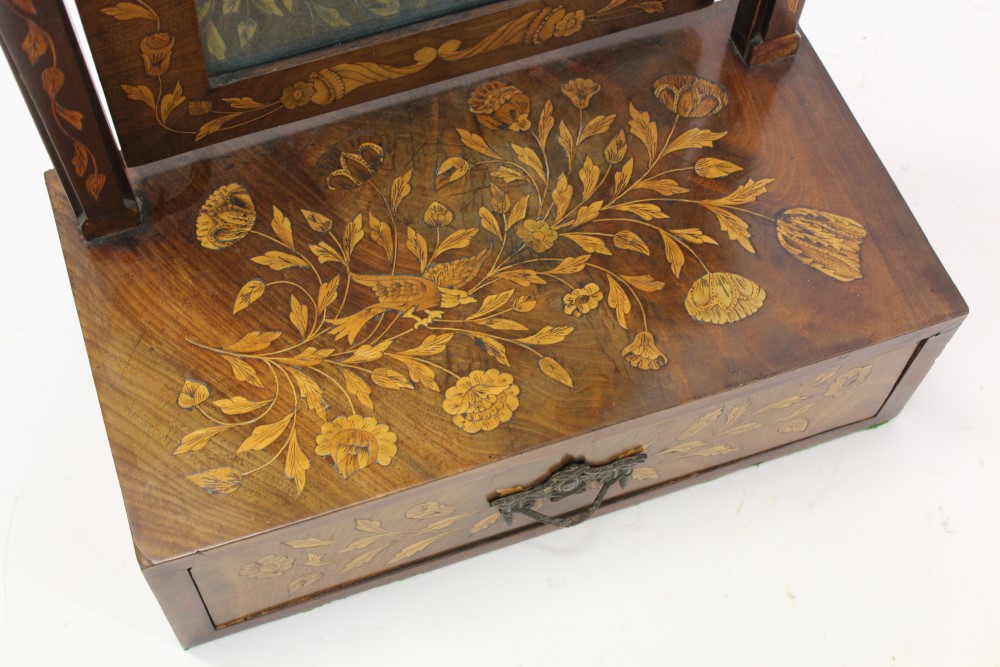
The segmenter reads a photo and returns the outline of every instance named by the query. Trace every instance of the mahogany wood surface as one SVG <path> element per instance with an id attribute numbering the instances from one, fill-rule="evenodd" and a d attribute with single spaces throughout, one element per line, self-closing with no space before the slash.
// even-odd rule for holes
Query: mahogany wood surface
<path id="1" fill-rule="evenodd" d="M 865 419 L 906 396 L 942 340 L 933 336 L 953 330 L 967 310 L 808 43 L 794 59 L 748 70 L 727 43 L 734 2 L 430 87 L 406 98 L 366 104 L 303 128 L 233 141 L 136 171 L 153 224 L 114 246 L 87 247 L 73 232 L 65 198 L 53 196 L 66 256 L 138 553 L 161 597 L 177 613 L 195 603 L 190 586 L 177 572 L 247 545 L 270 543 L 329 513 L 350 511 L 355 519 L 393 503 L 431 503 L 418 492 L 485 473 L 491 480 L 481 494 L 539 480 L 598 437 L 626 436 L 737 387 L 750 394 L 800 379 L 819 361 L 830 367 L 821 396 L 880 388 L 851 418 L 839 414 L 825 429 Z M 677 471 L 680 477 L 751 457 L 705 443 L 691 448 L 703 462 Z M 246 580 L 284 576 L 288 556 L 246 562 Z M 896 354 L 884 377 L 866 363 L 843 369 L 837 359 Z M 183 621 L 185 642 L 209 637 L 201 616 Z M 714 419 L 739 420 L 748 408 L 728 404 Z M 217 624 L 260 610 L 238 602 Z M 781 409 L 791 413 L 810 402 L 796 392 Z M 525 479 L 509 466 L 523 462 L 536 472 Z M 443 509 L 427 504 L 416 520 L 430 519 Z M 188 592 L 174 600 L 170 585 Z"/>
<path id="2" fill-rule="evenodd" d="M 84 238 L 95 239 L 134 227 L 140 223 L 140 213 L 125 171 L 125 166 L 115 144 L 62 2 L 43 0 L 5 0 L 0 3 L 0 42 L 43 141 L 70 199 Z"/>
<path id="3" fill-rule="evenodd" d="M 149 0 L 139 3 L 119 3 L 114 0 L 76 0 L 127 164 L 142 164 L 210 144 L 281 125 L 531 55 L 706 6 L 712 0 L 573 0 L 559 4 L 535 0 L 507 0 L 320 50 L 242 71 L 236 76 L 209 79 L 194 1 L 188 0 Z"/>
<path id="4" fill-rule="evenodd" d="M 650 29 L 600 41 L 568 61 L 561 52 L 522 71 L 494 72 L 406 104 L 267 142 L 240 146 L 148 175 L 139 187 L 156 222 L 130 241 L 94 249 L 65 238 L 70 274 L 84 303 L 81 314 L 140 552 L 154 563 L 464 471 L 584 432 L 621 423 L 699 398 L 954 319 L 965 308 L 815 58 L 748 73 L 724 45 L 730 14 L 726 4 L 686 18 L 662 34 Z M 482 81 L 501 79 L 532 94 L 534 119 L 547 98 L 567 107 L 557 96 L 560 83 L 581 72 L 598 78 L 605 88 L 595 100 L 625 100 L 670 119 L 648 86 L 659 75 L 680 69 L 710 76 L 728 88 L 733 102 L 711 123 L 730 131 L 718 154 L 742 163 L 746 175 L 684 183 L 723 194 L 755 177 L 777 176 L 768 186 L 766 213 L 806 204 L 863 220 L 868 233 L 861 252 L 864 278 L 847 283 L 828 277 L 784 250 L 762 222 L 754 228 L 755 254 L 720 235 L 712 214 L 680 208 L 685 224 L 702 226 L 723 245 L 706 247 L 704 258 L 735 275 L 752 275 L 769 293 L 761 312 L 724 327 L 696 322 L 682 303 L 702 269 L 692 260 L 676 280 L 663 256 L 611 256 L 612 269 L 648 272 L 664 283 L 645 306 L 648 326 L 669 362 L 664 373 L 634 368 L 624 353 L 642 323 L 616 334 L 605 303 L 591 318 L 563 314 L 565 288 L 552 278 L 539 290 L 525 335 L 546 326 L 573 325 L 576 330 L 554 349 L 574 378 L 572 389 L 538 371 L 538 357 L 511 343 L 510 368 L 521 391 L 517 416 L 500 416 L 497 426 L 472 435 L 454 426 L 441 405 L 443 391 L 398 389 L 372 384 L 379 420 L 399 436 L 398 452 L 388 467 L 372 464 L 343 478 L 343 470 L 319 458 L 300 496 L 280 466 L 265 467 L 232 494 L 210 496 L 185 476 L 231 459 L 248 427 L 217 434 L 210 447 L 172 456 L 181 436 L 213 424 L 200 412 L 177 404 L 202 400 L 200 384 L 216 386 L 215 401 L 225 392 L 266 396 L 268 391 L 234 379 L 221 355 L 198 347 L 230 344 L 255 328 L 294 331 L 287 311 L 296 286 L 272 285 L 269 295 L 233 316 L 233 299 L 249 280 L 278 280 L 311 269 L 276 270 L 266 254 L 282 247 L 268 227 L 275 206 L 294 222 L 299 260 L 316 259 L 306 245 L 312 231 L 298 209 L 323 209 L 342 229 L 358 215 L 390 218 L 373 188 L 327 191 L 331 147 L 349 144 L 351 136 L 373 137 L 386 147 L 387 157 L 371 180 L 385 192 L 412 168 L 412 194 L 401 212 L 400 273 L 419 274 L 418 262 L 406 249 L 406 226 L 435 231 L 421 219 L 439 198 L 456 218 L 446 230 L 479 228 L 482 186 L 464 181 L 433 190 L 434 175 L 447 156 L 475 154 L 462 146 L 455 128 L 494 137 L 469 114 L 467 100 Z M 259 212 L 258 230 L 230 247 L 212 251 L 197 240 L 199 209 L 222 185 L 244 183 Z M 449 362 L 461 377 L 480 367 L 505 366 L 480 345 L 498 331 L 480 325 Z M 427 328 L 399 315 L 397 329 L 412 346 L 443 328 L 434 320 Z M 366 235 L 354 262 L 372 272 L 386 259 L 375 238 Z M 625 43 L 634 55 L 630 78 L 616 76 L 604 53 L 619 51 Z M 350 289 L 344 313 L 365 308 L 374 301 L 369 287 Z M 569 238 L 555 247 L 556 258 L 584 256 Z M 600 111 L 616 112 L 623 126 L 628 105 L 601 102 Z M 330 336 L 332 345 L 346 352 L 361 348 L 363 336 L 352 343 Z M 426 434 L 417 452 L 404 446 L 405 434 Z M 597 277 L 569 274 L 583 289 Z M 329 386 L 331 417 L 342 408 Z M 150 449 L 136 449 L 136 434 L 143 433 Z M 437 364 L 439 383 L 456 384 Z M 517 255 L 531 261 L 537 254 L 522 246 Z M 816 100 L 806 111 L 795 102 L 804 97 Z M 251 452 L 249 458 L 263 464 L 270 456 Z M 314 264 L 330 276 L 333 262 Z M 426 119 L 416 127 L 403 122 L 412 118 Z M 156 492 L 149 479 L 165 485 Z"/>
<path id="5" fill-rule="evenodd" d="M 997 489 L 993 450 L 996 363 L 988 353 L 993 310 L 980 307 L 899 422 L 594 521 L 346 600 L 184 653 L 177 648 L 133 561 L 125 519 L 88 371 L 82 371 L 76 316 L 46 213 L 35 206 L 44 155 L 31 127 L 23 127 L 20 95 L 8 98 L 8 186 L 19 243 L 6 268 L 5 313 L 22 315 L 5 321 L 5 412 L 8 444 L 5 471 L 7 651 L 15 663 L 113 662 L 141 655 L 150 663 L 274 664 L 293 657 L 377 664 L 467 664 L 469 655 L 482 655 L 488 664 L 624 662 L 630 664 L 862 664 L 900 660 L 923 664 L 978 664 L 996 653 L 988 619 L 995 617 L 997 581 L 990 562 L 998 550 L 989 511 Z M 865 6 L 858 2 L 813 7 L 809 35 L 936 247 L 972 303 L 990 304 L 992 227 L 986 172 L 933 168 L 935 155 L 948 165 L 967 165 L 992 147 L 987 100 L 962 118 L 987 133 L 972 143 L 956 141 L 945 99 L 910 95 L 940 67 L 942 77 L 972 91 L 989 75 L 974 61 L 976 49 L 957 49 L 949 67 L 925 58 L 898 36 L 906 25 L 901 3 Z M 190 575 L 148 567 L 146 573 L 177 624 L 189 623 L 209 638 L 292 612 L 292 607 L 214 632 L 204 605 L 184 607 L 182 574 L 198 600 Z M 473 553 L 460 549 L 315 598 L 313 604 Z M 945 45 L 987 30 L 982 15 L 963 10 L 962 31 L 943 25 L 937 34 Z M 551 641 L 597 625 L 585 645 Z M 847 22 L 848 8 L 869 14 L 866 30 Z M 499 640 L 513 619 L 522 625 L 515 641 Z M 772 643 L 774 626 L 792 630 L 789 642 Z M 959 627 L 970 640 L 955 646 L 947 629 Z M 832 627 L 844 641 L 824 645 Z M 527 528 L 503 543 L 539 533 Z M 933 343 L 926 342 L 908 377 Z M 474 552 L 501 546 L 492 540 Z M 62 641 L 49 641 L 55 627 Z"/>
<path id="6" fill-rule="evenodd" d="M 183 645 L 189 647 L 269 620 L 315 607 L 335 599 L 531 537 L 549 528 L 530 522 L 519 522 L 513 530 L 494 530 L 498 522 L 484 513 L 487 472 L 463 476 L 400 495 L 391 502 L 364 508 L 370 516 L 390 515 L 398 524 L 407 506 L 427 514 L 405 518 L 422 521 L 422 526 L 464 518 L 447 505 L 417 501 L 441 492 L 439 499 L 462 498 L 471 485 L 475 524 L 472 535 L 465 536 L 466 524 L 457 542 L 447 540 L 389 567 L 377 566 L 367 574 L 349 568 L 346 583 L 324 582 L 314 574 L 328 569 L 330 575 L 361 552 L 346 540 L 338 544 L 314 536 L 330 537 L 338 520 L 322 517 L 203 554 L 197 554 L 153 567 L 140 556 L 147 578 Z M 683 464 L 683 455 L 640 469 L 637 479 L 626 492 L 616 492 L 599 514 L 671 491 L 822 442 L 847 432 L 885 423 L 901 409 L 962 318 L 944 324 L 945 332 L 917 345 L 892 341 L 728 393 L 720 409 L 731 416 L 739 412 L 735 426 L 746 424 L 743 414 L 753 414 L 752 420 L 770 421 L 785 434 L 778 437 L 738 428 L 726 440 L 741 447 L 723 456 L 712 457 L 709 465 L 699 461 Z M 609 429 L 609 437 L 587 438 L 590 444 L 559 447 L 579 458 L 593 461 L 628 444 L 670 441 L 663 431 L 675 433 L 714 407 L 719 399 L 711 397 L 672 412 L 664 425 L 655 419 L 640 420 L 636 430 Z M 259 566 L 259 557 L 272 558 L 274 550 L 299 556 L 295 569 L 281 572 L 282 579 L 245 577 L 239 571 Z M 840 369 L 876 365 L 876 375 L 841 396 L 824 398 Z M 207 608 L 241 603 L 261 611 L 227 622 L 214 621 Z M 801 409 L 801 400 L 786 407 L 788 397 L 797 397 L 803 391 L 826 403 L 822 412 Z M 262 605 L 259 595 L 276 590 L 270 583 L 289 604 Z M 856 418 L 873 410 L 873 416 L 827 431 L 825 426 Z M 504 467 L 503 478 L 525 480 L 525 471 Z M 58 210 L 62 197 L 55 176 L 48 181 Z M 550 454 L 542 451 L 530 458 L 543 465 Z M 655 469 L 663 465 L 669 479 L 661 479 Z M 730 425 L 716 422 L 716 436 Z M 748 436 L 756 439 L 758 452 L 745 441 Z M 230 589 L 233 582 L 246 585 L 241 592 Z M 776 410 L 764 420 L 757 415 Z M 810 421 L 795 418 L 807 413 Z M 310 574 L 292 577 L 303 569 Z"/>

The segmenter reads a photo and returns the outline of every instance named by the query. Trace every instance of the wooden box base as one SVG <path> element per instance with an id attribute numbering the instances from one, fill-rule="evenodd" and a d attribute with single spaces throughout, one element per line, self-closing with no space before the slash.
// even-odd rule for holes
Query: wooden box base
<path id="1" fill-rule="evenodd" d="M 300 612 L 350 594 L 419 573 L 555 529 L 538 522 L 519 521 L 507 528 L 496 511 L 477 503 L 465 508 L 436 501 L 460 498 L 485 487 L 490 478 L 526 479 L 537 466 L 539 456 L 532 462 L 509 464 L 508 473 L 487 470 L 467 479 L 442 482 L 440 492 L 428 488 L 363 519 L 351 516 L 324 518 L 274 534 L 273 542 L 219 550 L 215 557 L 145 571 L 152 586 L 166 592 L 159 598 L 165 608 L 175 605 L 179 587 L 186 588 L 193 604 L 184 615 L 197 609 L 200 622 L 193 643 L 274 618 Z M 904 343 L 877 354 L 851 355 L 804 369 L 797 378 L 733 392 L 673 411 L 627 435 L 595 433 L 580 444 L 571 443 L 557 460 L 607 461 L 609 452 L 619 452 L 629 444 L 643 446 L 651 458 L 638 469 L 628 489 L 612 491 L 597 515 L 814 445 L 851 432 L 884 424 L 896 415 L 955 329 L 916 343 Z M 279 577 L 247 578 L 246 571 L 279 561 L 291 567 Z M 554 515 L 571 515 L 580 508 L 541 502 L 537 510 Z M 405 556 L 408 548 L 433 539 L 432 544 L 412 556 Z M 855 389 L 845 385 L 870 370 L 864 382 Z M 586 505 L 597 488 L 575 505 Z M 743 429 L 763 422 L 762 428 Z"/>
<path id="2" fill-rule="evenodd" d="M 574 461 L 602 467 L 641 453 L 625 488 L 610 485 L 600 513 L 894 417 L 966 314 L 966 308 L 806 40 L 795 58 L 748 71 L 727 43 L 734 3 L 724 2 L 702 11 L 364 107 L 286 134 L 269 133 L 145 167 L 134 174 L 153 223 L 129 239 L 93 247 L 79 239 L 68 203 L 51 174 L 50 191 L 140 564 L 182 643 L 191 644 L 548 530 L 520 513 L 508 523 L 490 501 L 524 493 Z M 556 503 L 540 500 L 530 511 L 565 518 L 593 504 L 596 487 Z"/>

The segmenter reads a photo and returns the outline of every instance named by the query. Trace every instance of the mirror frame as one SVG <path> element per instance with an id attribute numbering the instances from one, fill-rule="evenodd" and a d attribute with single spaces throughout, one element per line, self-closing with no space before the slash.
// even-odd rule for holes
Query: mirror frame
<path id="1" fill-rule="evenodd" d="M 126 164 L 137 166 L 190 151 L 196 148 L 313 117 L 331 111 L 711 5 L 713 0 L 564 0 L 560 5 L 543 0 L 505 0 L 334 46 L 319 49 L 221 77 L 209 77 L 193 0 L 76 0 Z"/>

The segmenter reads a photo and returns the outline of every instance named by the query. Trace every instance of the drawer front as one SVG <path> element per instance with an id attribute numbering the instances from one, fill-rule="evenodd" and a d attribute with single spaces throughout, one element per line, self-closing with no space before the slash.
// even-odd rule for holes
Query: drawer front
<path id="1" fill-rule="evenodd" d="M 216 627 L 223 627 L 454 551 L 458 551 L 536 523 L 534 519 L 514 513 L 510 525 L 490 503 L 501 490 L 537 486 L 572 460 L 601 465 L 642 449 L 646 458 L 631 469 L 627 489 L 609 485 L 607 499 L 648 489 L 877 415 L 917 347 L 911 343 L 876 355 L 857 354 L 697 402 L 638 422 L 636 428 L 627 432 L 601 432 L 495 464 L 459 480 L 445 481 L 394 499 L 316 519 L 281 533 L 281 537 L 262 537 L 217 551 L 190 571 Z M 539 499 L 533 509 L 544 516 L 566 516 L 592 505 L 601 484 L 592 484 L 593 489 L 557 503 Z"/>

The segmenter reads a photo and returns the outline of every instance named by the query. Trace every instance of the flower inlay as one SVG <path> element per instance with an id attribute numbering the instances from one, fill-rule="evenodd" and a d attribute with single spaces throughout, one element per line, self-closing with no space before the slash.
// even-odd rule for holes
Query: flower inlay
<path id="1" fill-rule="evenodd" d="M 241 128 L 279 113 L 300 112 L 292 120 L 304 117 L 303 108 L 336 104 L 357 89 L 380 82 L 401 79 L 420 73 L 437 61 L 459 61 L 519 44 L 539 45 L 577 34 L 590 22 L 600 22 L 634 14 L 665 14 L 664 0 L 608 0 L 607 4 L 591 13 L 570 6 L 544 7 L 514 17 L 474 44 L 465 48 L 461 40 L 449 39 L 436 47 L 422 47 L 412 54 L 412 63 L 397 65 L 366 61 L 335 64 L 309 73 L 304 80 L 290 81 L 277 98 L 263 101 L 241 94 L 215 99 L 190 100 L 185 94 L 184 81 L 170 78 L 170 67 L 176 39 L 166 28 L 153 0 L 136 2 L 118 2 L 102 7 L 101 13 L 118 21 L 136 21 L 150 31 L 139 41 L 138 52 L 143 64 L 142 72 L 149 80 L 120 84 L 120 91 L 130 100 L 144 104 L 151 111 L 157 126 L 168 133 L 191 136 L 195 142 L 219 132 Z M 400 0 L 356 0 L 349 10 L 313 0 L 290 1 L 266 0 L 198 0 L 198 17 L 203 49 L 215 69 L 237 50 L 243 53 L 242 61 L 261 55 L 257 44 L 268 33 L 283 33 L 279 40 L 288 40 L 288 33 L 316 26 L 335 32 L 353 27 L 351 16 L 358 12 L 383 25 L 401 12 Z M 528 99 L 522 92 L 498 82 L 492 89 L 482 89 L 470 108 L 489 129 L 528 130 Z M 427 10 L 426 0 L 411 9 Z M 186 120 L 211 115 L 208 120 Z M 27 4 L 28 0 L 5 0 Z"/>
<path id="2" fill-rule="evenodd" d="M 668 366 L 672 332 L 646 312 L 651 295 L 676 293 L 673 304 L 696 325 L 734 326 L 768 308 L 763 278 L 711 268 L 738 253 L 757 254 L 751 226 L 775 234 L 768 242 L 821 274 L 842 281 L 859 280 L 865 227 L 847 217 L 801 207 L 789 208 L 773 217 L 759 208 L 771 179 L 740 178 L 741 165 L 705 154 L 728 134 L 699 126 L 711 117 L 724 124 L 726 107 L 735 102 L 721 85 L 687 73 L 659 77 L 647 90 L 648 112 L 638 101 L 607 114 L 593 109 L 613 104 L 601 96 L 609 83 L 585 78 L 567 81 L 552 98 L 531 94 L 506 81 L 490 81 L 468 90 L 469 129 L 447 130 L 462 151 L 441 151 L 429 183 L 414 184 L 414 170 L 385 169 L 388 146 L 371 137 L 338 150 L 330 173 L 316 175 L 343 202 L 368 189 L 379 194 L 376 206 L 341 219 L 322 213 L 323 203 L 292 201 L 261 207 L 242 183 L 222 184 L 207 198 L 191 230 L 207 253 L 226 252 L 236 244 L 251 244 L 248 280 L 236 293 L 232 315 L 255 322 L 246 312 L 263 299 L 289 305 L 285 324 L 258 325 L 236 341 L 195 341 L 231 369 L 233 389 L 215 399 L 208 388 L 226 385 L 182 377 L 178 406 L 212 421 L 183 437 L 175 455 L 201 450 L 222 433 L 238 440 L 237 455 L 257 454 L 256 465 L 238 471 L 229 452 L 219 451 L 220 467 L 188 476 L 209 494 L 232 494 L 258 472 L 274 464 L 302 493 L 312 462 L 327 461 L 341 484 L 363 475 L 390 474 L 394 460 L 419 454 L 380 406 L 406 402 L 405 391 L 433 391 L 442 428 L 456 428 L 474 440 L 504 428 L 522 411 L 536 409 L 523 390 L 547 379 L 575 391 L 575 368 L 559 357 L 560 346 L 583 324 L 623 330 L 620 352 L 606 361 L 629 373 L 656 372 Z M 864 367 L 834 380 L 829 395 L 844 395 L 867 379 Z M 804 415 L 781 422 L 783 433 L 805 431 Z M 462 186 L 473 174 L 489 185 L 480 189 Z M 262 226 L 263 210 L 269 211 L 270 231 Z M 787 270 L 809 270 L 791 261 Z M 699 224 L 714 219 L 717 231 Z M 562 13 L 570 28 L 576 15 Z M 364 251 L 365 272 L 355 256 Z"/>

